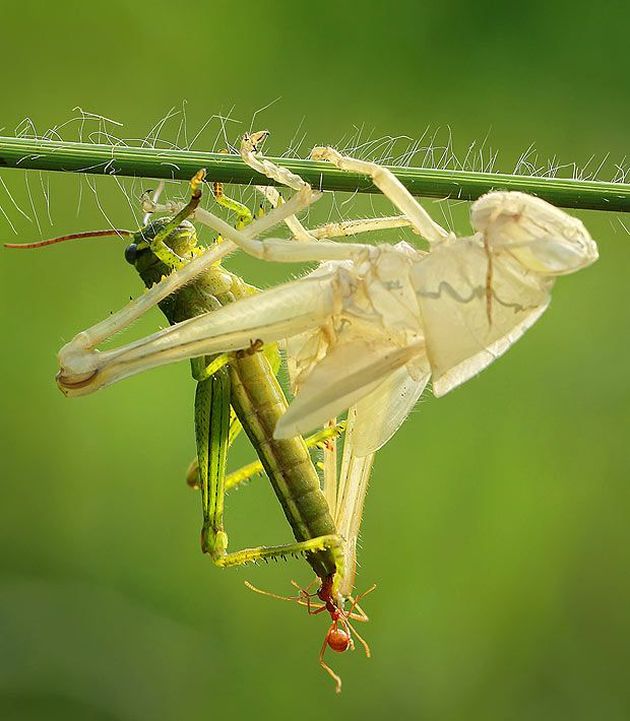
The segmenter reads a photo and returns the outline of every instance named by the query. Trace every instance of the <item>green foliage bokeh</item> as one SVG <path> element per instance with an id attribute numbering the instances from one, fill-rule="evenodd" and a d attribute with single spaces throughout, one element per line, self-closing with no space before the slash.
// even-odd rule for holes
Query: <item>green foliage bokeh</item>
<path id="1" fill-rule="evenodd" d="M 346 684 L 339 699 L 316 663 L 325 620 L 244 590 L 243 579 L 280 593 L 290 591 L 289 578 L 309 582 L 304 562 L 219 572 L 198 552 L 199 502 L 182 480 L 193 451 L 192 384 L 186 364 L 154 371 L 82 400 L 67 401 L 54 386 L 55 352 L 63 342 L 141 290 L 116 241 L 98 240 L 30 253 L 0 253 L 2 357 L 0 576 L 0 716 L 9 719 L 115 720 L 218 718 L 414 719 L 484 721 L 625 721 L 630 714 L 629 437 L 630 398 L 627 283 L 630 242 L 623 217 L 587 212 L 579 214 L 600 244 L 601 259 L 593 268 L 558 282 L 550 312 L 502 360 L 439 402 L 428 396 L 377 458 L 363 527 L 358 588 L 379 584 L 366 606 L 373 658 L 367 662 L 360 651 L 333 659 Z M 280 98 L 255 120 L 272 131 L 270 151 L 283 152 L 301 123 L 309 145 L 335 143 L 361 125 L 373 136 L 421 136 L 427 127 L 449 127 L 461 153 L 488 133 L 505 171 L 533 141 L 542 156 L 586 165 L 591 155 L 622 161 L 628 146 L 628 5 L 606 15 L 596 3 L 355 3 L 223 2 L 200 4 L 101 2 L 16 3 L 2 2 L 2 133 L 9 134 L 28 115 L 40 131 L 71 118 L 75 105 L 124 122 L 123 137 L 138 137 L 184 99 L 191 134 L 211 116 L 235 108 L 231 138 L 247 127 L 255 111 Z M 31 216 L 37 215 L 43 237 L 105 225 L 86 181 L 78 212 L 78 178 L 31 175 L 32 210 L 21 172 L 0 171 L 0 203 L 22 240 L 38 239 L 40 231 L 15 210 L 2 183 Z M 264 479 L 229 497 L 227 521 L 233 547 L 288 540 L 288 532 Z M 130 207 L 112 179 L 98 181 L 99 200 L 112 223 L 131 224 Z M 288 277 L 290 271 L 238 257 L 230 265 L 261 287 Z M 150 332 L 161 322 L 158 313 L 136 325 L 134 334 Z M 455 228 L 467 232 L 466 207 L 455 208 Z M 235 451 L 234 466 L 252 458 L 245 444 Z M 354 203 L 352 213 L 371 211 L 367 198 Z M 0 213 L 3 240 L 16 239 Z M 426 204 L 443 221 L 439 204 Z M 50 222 L 42 186 L 50 196 Z"/>

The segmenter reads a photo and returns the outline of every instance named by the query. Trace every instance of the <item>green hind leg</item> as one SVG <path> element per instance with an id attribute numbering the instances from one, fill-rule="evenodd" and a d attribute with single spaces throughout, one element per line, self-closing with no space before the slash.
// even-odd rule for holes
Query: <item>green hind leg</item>
<path id="1" fill-rule="evenodd" d="M 256 476 L 262 475 L 264 471 L 261 461 L 257 460 L 245 465 L 226 476 L 225 489 L 228 492 L 246 483 Z M 308 448 L 325 448 L 328 443 L 343 433 L 345 424 L 341 422 L 323 429 L 304 439 Z M 198 460 L 195 458 L 189 465 L 186 474 L 186 484 L 197 490 L 200 486 Z M 235 435 L 231 424 L 239 424 L 238 420 L 232 413 L 229 444 L 230 446 Z M 243 428 L 239 427 L 239 431 Z"/>
<path id="2" fill-rule="evenodd" d="M 200 358 L 191 360 L 192 373 L 197 383 L 195 398 L 195 426 L 197 450 L 197 476 L 202 498 L 203 523 L 202 532 L 202 550 L 209 555 L 215 564 L 221 567 L 230 567 L 265 559 L 331 550 L 336 560 L 337 569 L 341 569 L 343 563 L 342 540 L 339 536 L 332 534 L 278 546 L 261 546 L 228 553 L 228 537 L 223 523 L 226 482 L 226 461 L 229 444 L 240 428 L 231 418 L 230 401 L 230 380 L 227 365 L 229 358 L 226 354 L 210 359 Z M 205 171 L 200 170 L 191 181 L 192 194 L 189 203 L 160 230 L 151 243 L 152 250 L 160 260 L 175 270 L 188 262 L 175 254 L 165 242 L 182 221 L 191 215 L 199 204 L 201 196 L 201 184 L 205 177 Z M 215 186 L 215 197 L 221 205 L 239 214 L 237 226 L 242 228 L 253 220 L 250 211 L 243 205 L 217 191 Z"/>
<path id="3" fill-rule="evenodd" d="M 327 550 L 332 550 L 338 560 L 338 569 L 343 562 L 342 543 L 340 537 L 332 534 L 293 543 L 275 546 L 261 546 L 228 553 L 228 537 L 223 524 L 226 475 L 225 466 L 229 442 L 230 410 L 230 382 L 228 368 L 222 367 L 209 378 L 198 382 L 195 399 L 195 423 L 199 471 L 199 483 L 201 491 L 203 512 L 202 549 L 219 567 L 232 567 L 259 560 Z"/>

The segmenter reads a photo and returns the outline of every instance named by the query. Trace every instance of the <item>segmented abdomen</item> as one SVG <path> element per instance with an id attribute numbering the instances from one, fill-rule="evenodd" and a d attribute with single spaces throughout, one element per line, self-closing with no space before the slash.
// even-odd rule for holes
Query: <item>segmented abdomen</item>
<path id="1" fill-rule="evenodd" d="M 256 451 L 297 540 L 302 541 L 320 536 L 336 534 L 336 529 L 320 485 L 319 478 L 305 443 L 301 436 L 282 440 L 273 439 L 273 433 L 277 422 L 287 409 L 287 401 L 269 361 L 264 352 L 253 349 L 234 354 L 229 366 L 231 381 L 231 405 Z M 179 322 L 253 294 L 256 290 L 220 266 L 203 275 L 168 300 L 163 310 L 171 322 Z M 324 578 L 334 573 L 336 568 L 333 551 L 324 550 L 308 554 L 307 559 L 318 576 Z"/>
<path id="2" fill-rule="evenodd" d="M 301 436 L 281 440 L 273 439 L 273 432 L 277 422 L 287 409 L 286 399 L 266 357 L 260 352 L 241 353 L 230 362 L 231 390 L 231 403 L 245 431 L 256 450 L 279 501 L 298 541 L 337 533 L 324 496 L 320 489 L 319 478 L 311 460 L 309 452 Z M 322 578 L 335 572 L 334 558 L 330 550 L 309 554 L 309 562 L 318 576 Z"/>

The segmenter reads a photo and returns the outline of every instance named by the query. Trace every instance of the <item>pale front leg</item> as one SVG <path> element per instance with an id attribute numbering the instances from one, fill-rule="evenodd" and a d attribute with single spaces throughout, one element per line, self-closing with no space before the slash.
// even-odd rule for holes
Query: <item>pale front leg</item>
<path id="1" fill-rule="evenodd" d="M 91 371 L 88 377 L 82 379 L 67 375 L 67 369 L 63 364 L 58 381 L 61 388 L 68 396 L 83 395 L 150 368 L 190 358 L 218 355 L 250 347 L 253 342 L 270 343 L 318 327 L 336 311 L 343 300 L 343 292 L 348 280 L 333 271 L 325 276 L 290 282 L 255 296 L 250 296 L 211 312 L 200 315 L 116 349 L 102 351 L 73 349 L 74 357 L 89 363 Z M 290 240 L 292 246 L 303 245 Z"/>
<path id="2" fill-rule="evenodd" d="M 269 131 L 261 131 L 251 134 L 246 134 L 242 137 L 240 154 L 243 160 L 249 167 L 271 179 L 275 180 L 295 190 L 316 195 L 309 184 L 304 181 L 301 177 L 284 168 L 256 155 L 261 145 L 269 135 Z M 285 223 L 289 228 L 296 239 L 301 240 L 307 240 L 312 239 L 309 233 L 296 216 L 290 216 L 285 219 Z M 272 206 L 276 207 L 284 202 L 277 190 L 273 186 L 263 187 L 256 188 L 265 196 Z"/>
<path id="3" fill-rule="evenodd" d="M 359 160 L 344 156 L 334 149 L 329 147 L 315 147 L 311 153 L 311 159 L 316 160 L 327 160 L 340 169 L 364 174 L 369 176 L 373 182 L 396 207 L 406 216 L 420 235 L 432 243 L 444 240 L 449 236 L 448 232 L 435 222 L 426 211 L 389 169 L 375 163 Z"/>
<path id="4" fill-rule="evenodd" d="M 417 229 L 413 226 L 409 218 L 403 215 L 398 216 L 392 216 L 375 218 L 359 219 L 328 223 L 310 230 L 309 233 L 313 238 L 318 239 L 322 238 L 329 239 L 337 237 L 346 237 L 368 232 L 376 232 L 388 229 L 401 228 L 410 228 L 413 232 L 418 233 Z"/>
<path id="5" fill-rule="evenodd" d="M 242 250 L 253 257 L 270 262 L 284 262 L 289 263 L 352 260 L 358 263 L 369 259 L 379 252 L 375 247 L 367 244 L 351 243 L 340 243 L 330 240 L 317 240 L 298 242 L 281 238 L 267 238 L 260 240 L 240 237 L 232 231 L 228 237 Z"/>
<path id="6" fill-rule="evenodd" d="M 204 209 L 196 209 L 195 219 L 219 233 L 222 237 L 231 241 L 243 251 L 259 259 L 277 262 L 314 262 L 332 260 L 366 260 L 374 250 L 373 246 L 366 245 L 309 240 L 297 243 L 293 240 L 274 238 L 256 239 L 251 231 L 259 221 L 251 225 L 244 231 L 237 230 L 217 216 Z M 283 219 L 292 215 L 286 210 L 298 199 L 308 203 L 311 197 L 321 197 L 321 193 L 314 196 L 308 191 L 299 191 L 288 201 L 273 209 L 268 216 L 263 216 L 262 220 L 279 211 L 285 211 Z"/>
<path id="7" fill-rule="evenodd" d="M 217 216 L 204 209 L 196 209 L 194 219 L 220 233 L 222 237 L 231 241 L 245 252 L 259 259 L 277 262 L 318 262 L 332 260 L 349 260 L 361 261 L 366 259 L 375 251 L 372 246 L 361 244 L 337 243 L 333 241 L 320 241 L 310 238 L 297 243 L 293 240 L 274 238 L 256 239 L 251 231 L 260 221 L 258 220 L 244 231 L 234 228 Z M 298 192 L 288 201 L 275 208 L 263 219 L 284 210 L 283 219 L 290 217 L 291 213 L 287 212 L 288 208 L 299 200 L 300 207 L 304 207 L 321 197 L 321 193 L 316 193 L 307 186 Z"/>
<path id="8" fill-rule="evenodd" d="M 416 233 L 421 232 L 413 220 L 404 216 L 352 220 L 328 224 L 312 230 L 307 229 L 295 216 L 286 217 L 285 222 L 296 240 L 305 241 L 326 238 L 341 237 L 399 227 L 411 227 Z M 258 172 L 297 191 L 306 193 L 313 192 L 311 186 L 299 176 L 272 162 L 255 154 L 269 135 L 269 131 L 260 131 L 250 135 L 244 134 L 241 145 L 241 156 L 245 163 Z M 283 201 L 277 189 L 271 186 L 257 186 L 257 190 L 275 207 L 279 206 Z M 379 165 L 365 164 L 383 170 Z"/>
<path id="9" fill-rule="evenodd" d="M 300 221 L 296 215 L 287 217 L 284 221 L 295 239 L 299 241 L 312 240 L 313 236 L 311 234 Z M 256 190 L 275 208 L 284 203 L 284 200 L 277 189 L 272 186 L 256 186 Z"/>
<path id="10" fill-rule="evenodd" d="M 77 335 L 61 349 L 58 355 L 60 370 L 57 377 L 59 385 L 64 392 L 76 394 L 82 390 L 87 392 L 93 378 L 101 365 L 98 358 L 100 354 L 94 350 L 99 344 L 126 328 L 161 301 L 192 281 L 207 269 L 238 248 L 231 242 L 226 242 L 209 249 L 204 253 L 196 257 L 176 272 L 170 274 L 159 283 L 109 317 Z M 312 201 L 310 194 L 297 193 L 290 200 L 261 218 L 257 219 L 242 231 L 238 232 L 238 238 L 247 241 L 256 234 L 264 232 L 305 207 Z M 231 238 L 233 230 L 231 226 L 207 211 L 197 208 L 194 212 L 194 217 L 204 223 L 209 215 L 216 223 L 205 223 L 214 227 L 227 238 Z M 183 203 L 177 210 L 184 208 Z"/>

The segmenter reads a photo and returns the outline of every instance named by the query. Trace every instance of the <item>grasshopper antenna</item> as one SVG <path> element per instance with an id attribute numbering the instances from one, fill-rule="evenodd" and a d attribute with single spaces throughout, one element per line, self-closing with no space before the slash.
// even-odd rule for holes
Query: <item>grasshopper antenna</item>
<path id="1" fill-rule="evenodd" d="M 5 243 L 3 247 L 13 249 L 33 249 L 47 246 L 70 240 L 74 240 L 87 238 L 113 236 L 125 237 L 134 235 L 134 231 L 123 229 L 109 229 L 105 230 L 89 231 L 66 235 L 50 239 L 28 243 Z"/>

